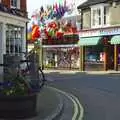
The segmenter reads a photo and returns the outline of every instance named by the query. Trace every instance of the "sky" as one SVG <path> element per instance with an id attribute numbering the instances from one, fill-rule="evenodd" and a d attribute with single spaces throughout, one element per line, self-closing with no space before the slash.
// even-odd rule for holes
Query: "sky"
<path id="1" fill-rule="evenodd" d="M 65 0 L 27 0 L 27 5 L 28 17 L 32 17 L 31 16 L 34 10 L 35 11 L 37 9 L 38 9 L 42 6 L 48 5 L 52 5 L 57 2 L 57 3 Z M 66 1 L 68 4 L 69 6 L 70 3 L 74 1 L 78 6 L 79 4 L 84 2 L 88 0 L 66 0 Z"/>
<path id="2" fill-rule="evenodd" d="M 31 16 L 32 12 L 37 9 L 38 9 L 43 5 L 44 6 L 49 4 L 49 5 L 53 4 L 55 0 L 27 0 L 27 6 L 28 16 Z"/>

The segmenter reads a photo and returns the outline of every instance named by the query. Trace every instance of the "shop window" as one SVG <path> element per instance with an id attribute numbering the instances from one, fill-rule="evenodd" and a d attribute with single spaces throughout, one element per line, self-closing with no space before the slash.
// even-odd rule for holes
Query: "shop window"
<path id="1" fill-rule="evenodd" d="M 23 33 L 23 28 L 15 26 L 9 25 L 7 25 L 6 34 L 6 53 L 9 54 L 17 54 L 21 53 L 22 47 L 22 43 L 23 41 L 22 40 L 23 36 L 22 31 Z"/>
<path id="2" fill-rule="evenodd" d="M 104 25 L 108 25 L 109 23 L 109 8 L 110 7 L 106 6 L 104 8 Z"/>
<path id="3" fill-rule="evenodd" d="M 103 5 L 98 5 L 91 7 L 91 27 L 94 28 L 104 26 L 106 25 L 107 27 L 109 24 L 109 6 L 107 5 L 105 5 L 101 4 Z"/>
<path id="4" fill-rule="evenodd" d="M 85 61 L 88 62 L 96 63 L 100 63 L 104 62 L 104 57 L 103 46 L 89 46 L 91 47 L 86 47 L 85 52 L 86 53 L 85 56 Z"/>

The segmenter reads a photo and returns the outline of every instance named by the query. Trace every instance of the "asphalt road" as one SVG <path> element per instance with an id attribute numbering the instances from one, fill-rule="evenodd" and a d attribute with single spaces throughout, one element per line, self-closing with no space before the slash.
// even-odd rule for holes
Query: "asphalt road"
<path id="1" fill-rule="evenodd" d="M 46 76 L 49 82 L 47 83 L 49 84 L 60 89 L 65 91 L 71 93 L 79 98 L 80 101 L 84 108 L 84 120 L 120 120 L 120 75 L 90 75 L 82 73 L 70 74 L 60 74 L 56 72 L 57 73 L 52 73 L 46 74 Z"/>

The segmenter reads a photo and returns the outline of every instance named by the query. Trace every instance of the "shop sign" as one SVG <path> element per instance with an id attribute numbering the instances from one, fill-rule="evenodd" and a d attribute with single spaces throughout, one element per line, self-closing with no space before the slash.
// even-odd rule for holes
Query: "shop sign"
<path id="1" fill-rule="evenodd" d="M 85 37 L 98 36 L 103 36 L 112 35 L 116 35 L 120 34 L 120 27 L 115 27 L 117 28 L 109 28 L 99 29 L 95 30 L 97 29 L 91 30 L 86 30 L 80 31 L 79 36 L 80 37 Z"/>

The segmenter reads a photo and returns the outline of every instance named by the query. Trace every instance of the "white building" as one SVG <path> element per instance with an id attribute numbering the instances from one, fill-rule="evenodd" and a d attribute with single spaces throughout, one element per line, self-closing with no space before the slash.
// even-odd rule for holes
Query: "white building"
<path id="1" fill-rule="evenodd" d="M 17 2 L 14 2 L 17 4 L 13 4 L 12 3 L 15 3 L 12 1 L 11 4 L 11 6 L 10 7 L 6 7 L 6 3 L 5 6 L 3 1 L 2 5 L 0 1 L 0 64 L 4 63 L 4 55 L 6 54 L 11 55 L 15 55 L 15 54 L 19 55 L 21 52 L 25 52 L 26 50 L 26 29 L 27 25 L 26 27 L 28 21 L 26 11 L 22 12 L 20 8 L 18 9 L 16 5 L 18 5 Z M 20 2 L 22 1 L 19 1 L 19 8 L 20 6 Z M 1 71 L 1 67 L 0 69 Z"/>

